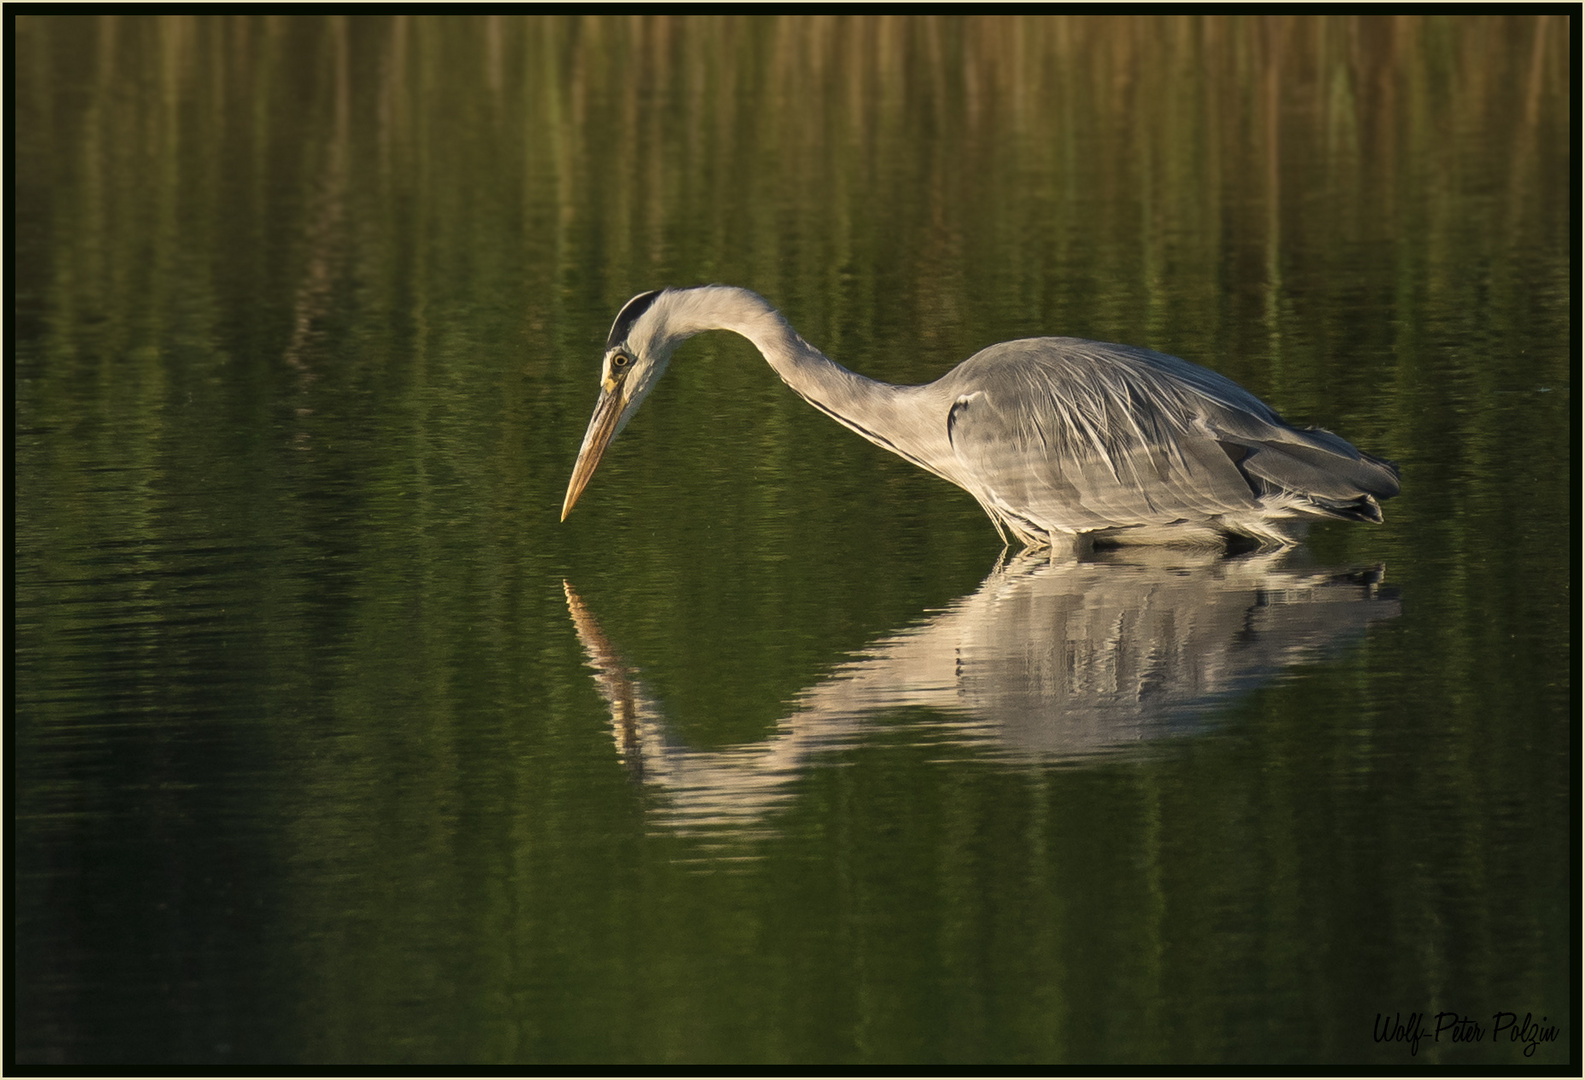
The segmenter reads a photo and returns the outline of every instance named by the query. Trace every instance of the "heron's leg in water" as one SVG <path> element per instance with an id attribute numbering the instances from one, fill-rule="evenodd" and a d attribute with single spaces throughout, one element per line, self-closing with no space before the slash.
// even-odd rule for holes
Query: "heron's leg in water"
<path id="1" fill-rule="evenodd" d="M 994 575 L 1003 571 L 1008 562 L 1010 552 L 1010 548 L 1004 541 L 1004 543 L 998 554 L 990 574 Z"/>
<path id="2" fill-rule="evenodd" d="M 1005 551 L 1009 544 L 1007 535 L 999 516 L 982 500 L 980 504 L 992 521 L 1001 540 Z"/>
<path id="3" fill-rule="evenodd" d="M 1094 550 L 1094 539 L 1092 533 L 1077 533 L 1058 530 L 1052 530 L 1038 538 L 1025 540 L 1033 547 L 1045 549 L 1051 562 L 1066 562 L 1075 560 L 1091 554 Z"/>

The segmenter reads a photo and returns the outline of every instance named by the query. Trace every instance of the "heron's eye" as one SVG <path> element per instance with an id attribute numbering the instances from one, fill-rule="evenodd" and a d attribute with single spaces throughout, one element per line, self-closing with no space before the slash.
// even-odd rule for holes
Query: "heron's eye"
<path id="1" fill-rule="evenodd" d="M 612 357 L 611 362 L 613 369 L 621 369 L 626 367 L 631 362 L 631 358 L 622 353 L 617 353 Z"/>

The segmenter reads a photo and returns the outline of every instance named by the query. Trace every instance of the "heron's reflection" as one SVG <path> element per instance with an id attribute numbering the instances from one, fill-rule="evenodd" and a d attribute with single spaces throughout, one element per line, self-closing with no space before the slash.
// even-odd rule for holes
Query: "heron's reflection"
<path id="1" fill-rule="evenodd" d="M 773 737 L 727 749 L 692 750 L 671 734 L 663 711 L 568 583 L 566 593 L 573 621 L 610 710 L 617 749 L 633 776 L 663 795 L 659 816 L 668 826 L 688 832 L 751 831 L 791 794 L 791 782 L 816 756 L 855 742 L 880 716 L 920 706 L 933 714 L 916 728 L 922 740 L 973 745 L 1002 759 L 1055 762 L 1121 751 L 1164 736 L 1194 731 L 1220 702 L 1268 681 L 1288 666 L 1315 659 L 1400 609 L 1395 595 L 1379 585 L 1381 570 L 1347 571 L 1299 566 L 1302 550 L 1239 556 L 1142 547 L 1098 554 L 1081 561 L 1054 561 L 1027 553 L 997 567 L 977 590 L 898 633 L 880 639 L 795 698 Z"/>

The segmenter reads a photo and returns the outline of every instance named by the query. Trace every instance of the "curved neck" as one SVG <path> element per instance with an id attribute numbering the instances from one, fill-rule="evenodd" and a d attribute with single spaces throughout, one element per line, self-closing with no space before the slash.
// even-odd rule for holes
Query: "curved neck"
<path id="1" fill-rule="evenodd" d="M 876 412 L 884 412 L 883 403 L 903 387 L 874 381 L 844 368 L 803 339 L 760 294 L 728 285 L 705 285 L 701 288 L 664 291 L 634 329 L 648 332 L 647 352 L 667 358 L 683 341 L 707 330 L 726 330 L 749 339 L 779 377 L 808 402 L 851 427 L 864 431 L 857 422 Z"/>
<path id="2" fill-rule="evenodd" d="M 840 409 L 861 386 L 864 393 L 873 393 L 873 388 L 887 386 L 862 377 L 835 363 L 801 338 L 774 307 L 750 290 L 727 286 L 710 286 L 663 292 L 651 309 L 635 328 L 636 334 L 648 331 L 649 341 L 639 346 L 653 355 L 667 358 L 685 339 L 709 330 L 729 330 L 751 341 L 785 383 L 816 405 Z"/>
<path id="3" fill-rule="evenodd" d="M 824 413 L 872 441 L 934 472 L 941 472 L 939 447 L 924 445 L 905 403 L 918 388 L 898 386 L 866 378 L 833 362 L 799 336 L 774 307 L 752 291 L 725 285 L 663 292 L 635 325 L 633 338 L 645 338 L 638 347 L 664 359 L 687 338 L 712 329 L 728 330 L 748 339 L 789 387 Z"/>

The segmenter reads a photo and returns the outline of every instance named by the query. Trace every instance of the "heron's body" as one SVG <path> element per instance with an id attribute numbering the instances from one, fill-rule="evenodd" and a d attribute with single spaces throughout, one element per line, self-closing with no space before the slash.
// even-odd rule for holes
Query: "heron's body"
<path id="1" fill-rule="evenodd" d="M 839 366 L 802 340 L 769 304 L 748 290 L 716 286 L 642 294 L 625 306 L 612 330 L 602 371 L 604 386 L 564 503 L 564 518 L 610 442 L 646 396 L 681 340 L 708 329 L 727 329 L 749 338 L 788 385 L 816 407 L 857 433 L 972 493 L 995 522 L 1029 546 L 1105 543 L 1209 543 L 1240 535 L 1265 545 L 1293 542 L 1279 522 L 1315 516 L 1380 522 L 1379 502 L 1399 492 L 1397 468 L 1318 428 L 1293 429 L 1258 399 L 1221 375 L 1174 357 L 1126 346 L 1066 338 L 1036 338 L 991 345 L 929 385 L 898 386 L 871 380 Z"/>

